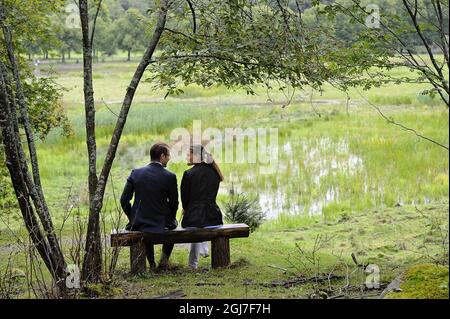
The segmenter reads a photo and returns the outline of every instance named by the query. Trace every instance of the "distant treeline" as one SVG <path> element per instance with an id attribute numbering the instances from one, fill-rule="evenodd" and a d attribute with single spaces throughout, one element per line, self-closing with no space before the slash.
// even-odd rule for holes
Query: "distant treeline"
<path id="1" fill-rule="evenodd" d="M 96 23 L 94 47 L 94 57 L 105 56 L 112 56 L 119 50 L 126 51 L 129 59 L 133 51 L 139 51 L 143 49 L 152 24 L 150 17 L 153 10 L 152 1 L 144 0 L 103 0 Z M 51 17 L 52 25 L 49 26 L 49 32 L 45 36 L 37 35 L 36 40 L 26 44 L 27 53 L 28 59 L 39 58 L 46 59 L 53 58 L 57 58 L 64 62 L 67 58 L 70 59 L 73 53 L 81 53 L 82 48 L 81 35 L 81 30 L 79 27 L 79 18 L 77 8 L 73 0 L 66 0 L 64 8 L 62 12 L 57 12 Z M 91 6 L 90 11 L 93 17 L 96 13 L 96 6 Z"/>
<path id="2" fill-rule="evenodd" d="M 106 56 L 110 57 L 116 55 L 119 49 L 126 54 L 129 61 L 133 52 L 141 52 L 145 46 L 153 24 L 151 13 L 157 10 L 154 1 L 142 0 L 104 0 L 97 20 L 94 47 L 94 60 Z M 75 3 L 71 0 L 65 0 L 65 9 L 61 12 L 56 12 L 51 18 L 52 23 L 49 27 L 49 32 L 45 36 L 37 35 L 35 41 L 31 41 L 24 46 L 29 60 L 37 58 L 42 59 L 56 58 L 64 62 L 72 57 L 73 52 L 81 53 L 81 30 L 77 27 L 79 19 Z M 334 32 L 336 38 L 346 41 L 350 44 L 358 37 L 364 26 L 342 14 L 336 14 L 334 21 L 324 21 L 313 5 L 314 0 L 300 0 L 278 1 L 274 0 L 272 4 L 275 8 L 281 2 L 288 10 L 301 11 L 306 22 L 310 24 L 316 23 L 320 24 L 327 23 Z M 408 19 L 399 5 L 400 0 L 371 0 L 366 4 L 376 4 L 382 17 L 385 12 L 399 19 Z M 405 32 L 402 36 L 402 40 L 416 50 L 421 50 L 422 44 L 417 34 Z M 185 19 L 185 26 L 190 20 L 189 9 L 186 1 L 185 8 L 180 7 L 172 12 L 182 20 Z M 431 1 L 422 1 L 425 11 L 431 18 L 434 14 Z M 426 34 L 431 45 L 439 34 Z M 334 2 L 333 0 L 319 0 L 323 4 Z M 96 7 L 92 6 L 91 11 L 93 17 L 96 13 Z M 259 0 L 250 0 L 257 6 Z M 448 31 L 448 19 L 444 28 Z M 351 6 L 351 0 L 347 4 Z M 340 3 L 348 2 L 345 0 Z"/>

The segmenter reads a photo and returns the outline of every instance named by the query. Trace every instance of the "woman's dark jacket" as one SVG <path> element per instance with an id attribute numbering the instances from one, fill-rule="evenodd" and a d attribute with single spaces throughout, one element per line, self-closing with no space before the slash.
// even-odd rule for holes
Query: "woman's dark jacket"
<path id="1" fill-rule="evenodd" d="M 200 163 L 185 171 L 181 183 L 181 199 L 184 212 L 182 223 L 182 227 L 203 227 L 223 224 L 222 215 L 220 209 L 216 203 L 216 199 L 220 183 L 220 177 L 212 165 L 204 163 Z"/>

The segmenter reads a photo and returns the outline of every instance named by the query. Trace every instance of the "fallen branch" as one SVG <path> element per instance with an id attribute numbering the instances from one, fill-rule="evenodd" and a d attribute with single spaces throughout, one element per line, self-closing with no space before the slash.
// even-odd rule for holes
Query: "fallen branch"
<path id="1" fill-rule="evenodd" d="M 186 294 L 181 290 L 176 290 L 178 291 L 174 291 L 166 295 L 161 296 L 157 297 L 149 298 L 152 299 L 174 299 L 186 297 Z"/>
<path id="2" fill-rule="evenodd" d="M 356 265 L 357 266 L 360 268 L 362 268 L 364 271 L 367 265 L 359 263 L 356 258 L 356 256 L 353 252 L 351 255 L 353 261 Z"/>
<path id="3" fill-rule="evenodd" d="M 346 295 L 342 294 L 339 295 L 331 296 L 326 299 L 337 299 L 346 297 Z"/>
<path id="4" fill-rule="evenodd" d="M 198 282 L 200 283 L 196 283 L 195 286 L 222 286 L 225 284 L 221 283 L 214 283 Z"/>
<path id="5" fill-rule="evenodd" d="M 280 267 L 275 265 L 269 265 L 267 266 L 272 268 L 281 270 L 285 272 L 287 272 L 289 271 L 285 268 Z"/>
<path id="6" fill-rule="evenodd" d="M 319 282 L 324 282 L 330 280 L 336 280 L 345 279 L 345 276 L 324 274 L 322 275 L 311 277 L 304 277 L 296 278 L 285 280 L 274 281 L 270 283 L 255 283 L 252 285 L 258 285 L 266 287 L 278 287 L 282 286 L 286 288 L 289 288 L 297 285 L 306 284 L 310 282 L 318 283 Z"/>
<path id="7" fill-rule="evenodd" d="M 403 274 L 402 274 L 398 276 L 382 291 L 378 298 L 381 299 L 383 299 L 387 293 L 394 291 L 399 291 L 401 283 L 403 282 L 402 280 Z"/>

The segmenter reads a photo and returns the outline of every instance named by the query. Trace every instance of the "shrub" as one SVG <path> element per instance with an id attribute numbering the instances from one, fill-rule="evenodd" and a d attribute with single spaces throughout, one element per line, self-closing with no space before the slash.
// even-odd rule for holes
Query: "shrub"
<path id="1" fill-rule="evenodd" d="M 226 219 L 230 222 L 235 223 L 243 223 L 247 224 L 252 232 L 258 228 L 261 225 L 265 218 L 265 213 L 262 211 L 258 201 L 258 196 L 252 196 L 241 193 L 236 193 L 231 190 L 229 199 L 225 206 L 224 214 Z"/>

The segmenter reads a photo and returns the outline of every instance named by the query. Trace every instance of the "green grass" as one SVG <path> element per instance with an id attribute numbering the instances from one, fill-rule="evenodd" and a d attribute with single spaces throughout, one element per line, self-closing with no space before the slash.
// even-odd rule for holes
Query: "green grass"
<path id="1" fill-rule="evenodd" d="M 235 239 L 231 241 L 232 268 L 223 270 L 190 271 L 186 269 L 188 250 L 176 247 L 172 261 L 178 268 L 173 272 L 158 274 L 149 274 L 135 281 L 125 283 L 126 277 L 119 276 L 118 285 L 127 291 L 135 289 L 141 290 L 137 296 L 154 296 L 163 295 L 175 290 L 182 289 L 188 298 L 306 298 L 313 289 L 312 283 L 288 288 L 268 288 L 257 284 L 269 283 L 276 280 L 284 280 L 300 276 L 312 277 L 316 272 L 303 255 L 295 247 L 296 243 L 307 252 L 311 252 L 317 236 L 325 238 L 323 246 L 317 253 L 321 272 L 326 273 L 337 267 L 336 274 L 345 274 L 345 263 L 353 273 L 350 278 L 352 285 L 364 283 L 365 275 L 358 272 L 350 257 L 351 253 L 355 253 L 359 262 L 366 264 L 376 264 L 380 267 L 381 284 L 387 284 L 409 265 L 426 260 L 425 251 L 427 247 L 432 255 L 439 254 L 439 243 L 426 241 L 428 229 L 423 227 L 427 220 L 412 207 L 377 210 L 370 210 L 327 221 L 322 218 L 313 218 L 306 221 L 297 216 L 297 224 L 289 231 L 274 221 L 266 224 L 247 239 Z M 448 205 L 421 207 L 425 216 L 434 216 L 444 224 L 448 214 Z M 128 269 L 128 261 L 125 257 L 119 267 L 124 275 Z M 199 267 L 209 268 L 210 258 L 203 258 Z M 197 286 L 198 283 L 220 284 L 217 286 Z M 342 264 L 336 265 L 337 256 L 342 256 Z M 286 272 L 270 266 L 288 269 Z M 368 290 L 366 297 L 376 292 Z M 319 287 L 324 290 L 328 288 L 326 284 Z M 301 261 L 305 263 L 307 267 L 301 267 Z M 120 252 L 127 257 L 127 251 Z M 344 285 L 341 280 L 336 285 Z M 179 282 L 184 282 L 180 288 Z"/>
<path id="2" fill-rule="evenodd" d="M 384 209 L 368 210 L 357 213 L 348 213 L 334 219 L 326 220 L 322 217 L 316 217 L 306 220 L 300 217 L 292 217 L 292 228 L 288 230 L 276 221 L 267 222 L 263 227 L 251 234 L 249 238 L 231 239 L 231 250 L 232 264 L 230 268 L 219 270 L 210 270 L 210 257 L 200 259 L 200 270 L 194 271 L 187 269 L 188 250 L 186 246 L 176 246 L 171 258 L 172 270 L 158 273 L 149 272 L 139 277 L 129 277 L 129 248 L 123 248 L 120 252 L 116 272 L 111 285 L 106 287 L 97 286 L 91 288 L 101 297 L 147 298 L 161 296 L 177 290 L 182 290 L 187 298 L 306 298 L 316 290 L 328 291 L 329 296 L 333 295 L 327 282 L 316 286 L 313 282 L 288 288 L 280 287 L 267 287 L 271 282 L 301 277 L 313 277 L 317 273 L 327 273 L 332 272 L 337 275 L 345 276 L 348 266 L 350 285 L 349 296 L 367 298 L 377 297 L 388 283 L 413 265 L 429 262 L 430 258 L 440 258 L 442 247 L 436 236 L 430 236 L 431 226 L 428 219 L 432 218 L 441 225 L 448 224 L 448 203 L 440 205 L 420 205 L 421 214 L 412 206 Z M 360 295 L 359 286 L 365 284 L 366 274 L 355 266 L 351 258 L 353 252 L 361 264 L 376 264 L 380 270 L 380 290 L 368 290 Z M 323 239 L 323 243 L 316 253 L 316 267 L 308 261 L 318 235 Z M 26 266 L 20 252 L 12 266 L 22 272 Z M 332 288 L 336 289 L 345 285 L 344 279 L 332 283 Z M 434 274 L 440 281 L 440 272 L 427 272 L 430 276 Z M 4 266 L 7 259 L 1 258 L 0 266 Z M 157 259 L 161 248 L 157 245 L 156 254 Z M 296 244 L 305 252 L 301 253 Z M 424 279 L 423 286 L 428 282 Z M 14 241 L 10 237 L 8 242 Z"/>

